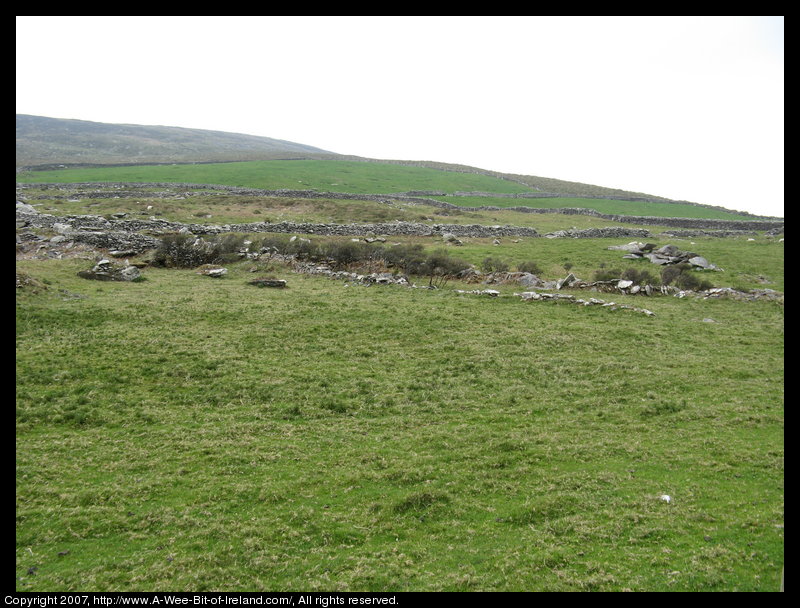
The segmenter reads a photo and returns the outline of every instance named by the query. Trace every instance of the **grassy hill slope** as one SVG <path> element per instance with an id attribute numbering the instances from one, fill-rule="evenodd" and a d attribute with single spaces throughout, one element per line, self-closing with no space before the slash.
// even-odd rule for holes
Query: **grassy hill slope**
<path id="1" fill-rule="evenodd" d="M 531 187 L 490 174 L 446 171 L 424 166 L 408 166 L 395 163 L 367 162 L 340 160 L 303 159 L 197 164 L 120 166 L 58 169 L 46 171 L 26 171 L 17 174 L 17 183 L 69 183 L 96 182 L 216 184 L 270 190 L 283 189 L 362 194 L 386 194 L 413 191 L 440 191 L 448 195 L 433 197 L 466 209 L 484 206 L 507 207 L 561 208 L 568 207 L 593 209 L 601 213 L 661 217 L 693 217 L 713 219 L 742 219 L 752 216 L 715 207 L 653 200 L 625 200 L 558 196 L 554 198 L 515 198 L 511 196 L 535 193 Z M 457 192 L 484 192 L 485 196 L 453 196 Z"/>
<path id="2" fill-rule="evenodd" d="M 167 163 L 196 163 L 278 159 L 285 158 L 324 158 L 378 163 L 382 166 L 390 165 L 427 168 L 465 175 L 483 175 L 517 184 L 532 192 L 545 192 L 578 196 L 621 196 L 643 198 L 650 200 L 667 200 L 653 195 L 542 177 L 506 174 L 470 166 L 430 161 L 373 159 L 341 155 L 310 146 L 264 137 L 204 130 L 157 126 L 123 125 L 51 118 L 17 114 L 16 119 L 16 168 L 67 165 L 105 165 Z M 424 185 L 414 184 L 405 189 L 423 189 Z"/>
<path id="3" fill-rule="evenodd" d="M 18 240 L 16 294 L 16 590 L 257 591 L 301 588 L 318 591 L 777 591 L 784 558 L 784 317 L 782 301 L 613 295 L 617 305 L 646 306 L 654 315 L 565 301 L 522 301 L 518 284 L 497 285 L 497 298 L 469 292 L 485 285 L 453 281 L 436 290 L 360 284 L 295 272 L 278 258 L 227 258 L 225 277 L 212 279 L 191 268 L 145 267 L 135 283 L 87 281 L 77 274 L 95 264 L 96 254 L 42 229 L 43 240 Z M 24 199 L 42 213 L 114 214 L 188 221 L 418 221 L 533 225 L 539 230 L 608 225 L 596 217 L 459 209 L 361 200 L 239 194 L 217 189 L 166 188 L 105 188 L 91 184 L 72 190 L 56 185 L 22 189 Z M 421 188 L 486 191 L 504 195 L 527 190 L 526 185 L 493 176 L 390 163 L 295 160 L 192 165 L 117 167 L 17 174 L 18 181 L 102 180 L 225 182 L 257 187 L 386 192 Z M 468 238 L 443 252 L 472 264 L 536 265 L 545 279 L 652 270 L 652 265 L 607 248 L 627 239 Z M 720 287 L 784 289 L 784 243 L 775 237 L 655 237 L 706 257 L 725 272 L 692 272 Z M 400 237 L 372 246 L 423 246 L 426 253 L 442 254 L 442 237 Z M 248 282 L 265 275 L 287 280 L 286 289 L 259 289 Z M 354 247 L 349 236 L 304 235 L 315 245 L 323 239 Z M 564 288 L 559 294 L 587 298 L 591 293 Z M 487 199 L 535 203 L 537 199 Z"/>
<path id="4" fill-rule="evenodd" d="M 230 161 L 273 158 L 298 158 L 311 154 L 329 156 L 333 153 L 307 145 L 265 137 L 188 128 L 101 123 L 88 121 L 62 119 L 16 114 L 16 167 L 35 165 L 60 164 L 116 164 L 139 163 Z"/>

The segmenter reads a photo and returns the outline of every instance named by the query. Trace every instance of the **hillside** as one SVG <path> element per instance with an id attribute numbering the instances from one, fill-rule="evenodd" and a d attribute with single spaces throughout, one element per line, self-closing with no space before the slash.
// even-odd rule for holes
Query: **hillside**
<path id="1" fill-rule="evenodd" d="M 328 157 L 337 155 L 321 149 L 306 145 L 272 138 L 216 131 L 175 127 L 101 123 L 81 120 L 62 119 L 16 114 L 16 167 L 62 164 L 182 163 L 187 162 L 233 161 L 286 158 L 306 158 L 310 155 Z"/>
<path id="2" fill-rule="evenodd" d="M 685 201 L 675 201 L 655 195 L 601 186 L 535 176 L 503 173 L 469 166 L 433 161 L 375 159 L 339 154 L 304 144 L 251 135 L 176 127 L 104 123 L 16 114 L 16 174 L 26 170 L 59 169 L 63 166 L 76 167 L 171 164 L 204 164 L 209 163 L 276 160 L 333 160 L 380 164 L 385 172 L 389 165 L 422 168 L 474 176 L 485 176 L 516 185 L 517 189 L 489 188 L 493 195 L 512 196 L 533 199 L 579 198 L 658 203 L 678 203 L 730 213 L 728 209 Z M 407 183 L 403 190 L 427 189 L 429 185 L 418 183 Z M 543 206 L 532 202 L 514 202 L 513 205 Z M 673 207 L 665 215 L 685 214 Z M 321 190 L 338 190 L 333 183 Z M 462 190 L 479 190 L 471 184 Z M 461 200 L 465 205 L 484 204 Z M 748 213 L 737 212 L 738 216 L 752 216 Z M 545 206 L 565 206 L 549 204 Z"/>
<path id="3" fill-rule="evenodd" d="M 298 589 L 319 593 L 473 592 L 766 592 L 781 589 L 784 554 L 784 242 L 781 222 L 756 222 L 701 205 L 595 196 L 526 198 L 541 193 L 513 178 L 466 167 L 310 155 L 306 158 L 224 162 L 124 163 L 17 172 L 16 217 L 15 589 L 17 593 L 75 591 L 222 593 Z"/>
<path id="4" fill-rule="evenodd" d="M 533 176 L 507 174 L 469 166 L 431 161 L 373 159 L 343 155 L 302 144 L 258 136 L 187 128 L 104 123 L 16 114 L 16 166 L 18 171 L 23 168 L 50 168 L 54 165 L 106 165 L 168 163 L 205 163 L 210 162 L 307 158 L 353 160 L 429 168 L 467 174 L 483 174 L 518 183 L 533 191 L 580 196 L 614 196 L 666 201 L 663 197 L 599 186 Z"/>

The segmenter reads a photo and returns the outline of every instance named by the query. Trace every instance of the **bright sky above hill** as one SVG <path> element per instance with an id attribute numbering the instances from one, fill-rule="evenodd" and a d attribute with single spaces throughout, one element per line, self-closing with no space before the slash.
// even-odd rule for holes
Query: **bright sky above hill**
<path id="1" fill-rule="evenodd" d="M 16 113 L 104 122 L 186 127 L 260 135 L 319 147 L 334 152 L 373 158 L 438 161 L 618 188 L 773 216 L 784 216 L 784 17 L 233 17 L 72 17 L 18 16 L 16 38 Z"/>

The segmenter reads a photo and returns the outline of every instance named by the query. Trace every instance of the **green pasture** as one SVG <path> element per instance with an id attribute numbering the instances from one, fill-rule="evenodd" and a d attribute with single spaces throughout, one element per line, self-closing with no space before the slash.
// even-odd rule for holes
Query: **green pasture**
<path id="1" fill-rule="evenodd" d="M 784 562 L 784 308 L 782 302 L 614 295 L 564 290 L 578 297 L 599 297 L 653 312 L 520 300 L 518 285 L 467 284 L 452 280 L 437 290 L 371 286 L 297 273 L 276 261 L 234 260 L 220 280 L 200 275 L 193 269 L 145 267 L 139 282 L 92 282 L 76 275 L 94 265 L 95 253 L 74 256 L 65 244 L 64 259 L 46 259 L 31 249 L 15 266 L 25 285 L 16 289 L 16 591 L 778 591 Z M 414 222 L 534 226 L 539 232 L 616 225 L 596 217 L 470 209 L 477 204 L 589 206 L 608 213 L 687 215 L 692 207 L 580 199 L 446 199 L 466 206 L 458 210 L 365 201 L 222 195 L 83 198 L 30 189 L 26 200 L 42 213 L 106 215 L 216 224 L 247 222 Z M 520 192 L 526 187 L 490 177 L 395 165 L 338 161 L 265 161 L 255 162 L 68 170 L 17 174 L 18 182 L 180 182 L 363 193 L 417 190 Z M 635 239 L 468 238 L 458 247 L 432 237 L 389 237 L 380 246 L 421 245 L 480 267 L 489 259 L 514 269 L 535 265 L 542 279 L 560 279 L 570 272 L 588 281 L 601 272 L 660 269 L 607 248 Z M 695 252 L 724 270 L 690 272 L 720 288 L 784 290 L 784 242 L 764 236 L 668 238 L 659 226 L 645 226 L 655 235 L 647 241 Z M 246 282 L 264 274 L 287 280 L 287 289 L 256 288 Z M 497 299 L 455 290 L 499 289 Z"/>
<path id="2" fill-rule="evenodd" d="M 705 207 L 683 203 L 672 203 L 641 201 L 630 201 L 606 199 L 570 197 L 542 198 L 523 198 L 459 196 L 455 197 L 431 197 L 465 207 L 474 207 L 489 206 L 505 208 L 512 207 L 529 207 L 543 209 L 583 208 L 592 209 L 604 214 L 615 215 L 628 215 L 648 217 L 673 217 L 734 220 L 746 217 L 734 211 Z"/>
<path id="3" fill-rule="evenodd" d="M 315 160 L 272 160 L 223 163 L 134 166 L 122 166 L 25 172 L 17 175 L 17 181 L 22 183 L 41 182 L 170 182 L 237 186 L 265 189 L 319 190 L 353 193 L 388 193 L 412 190 L 438 190 L 449 192 L 460 190 L 475 190 L 503 193 L 530 192 L 530 188 L 517 183 L 479 174 L 450 172 L 427 168 L 370 162 Z"/>
<path id="4" fill-rule="evenodd" d="M 265 189 L 317 190 L 321 192 L 338 192 L 366 194 L 418 191 L 442 191 L 451 194 L 457 191 L 476 191 L 503 194 L 534 192 L 531 188 L 515 182 L 480 174 L 454 172 L 428 168 L 369 162 L 318 160 L 272 160 L 223 163 L 104 167 L 25 172 L 17 174 L 17 183 L 133 182 L 157 182 L 225 185 Z M 687 204 L 581 198 L 508 198 L 447 196 L 434 198 L 465 207 L 487 206 L 504 207 L 522 206 L 544 208 L 584 207 L 608 214 L 717 219 L 740 219 L 744 217 L 736 212 Z"/>
<path id="5" fill-rule="evenodd" d="M 783 307 L 777 303 L 622 296 L 616 301 L 649 308 L 656 316 L 563 303 L 521 301 L 508 286 L 499 299 L 453 291 L 481 286 L 452 283 L 437 291 L 390 286 L 365 287 L 291 272 L 279 264 L 254 269 L 289 281 L 285 290 L 250 287 L 253 262 L 233 263 L 224 279 L 212 279 L 188 270 L 146 268 L 139 283 L 103 283 L 77 277 L 92 260 L 18 260 L 16 269 L 36 279 L 35 286 L 16 290 L 16 589 L 20 591 L 281 590 L 348 591 L 777 591 L 784 553 Z M 478 259 L 489 253 L 537 259 L 549 272 L 558 273 L 563 259 L 588 269 L 620 255 L 589 243 L 529 239 L 517 252 L 477 241 L 450 252 Z M 701 252 L 736 276 L 754 273 L 782 278 L 782 244 L 739 242 L 728 248 L 709 239 Z"/>

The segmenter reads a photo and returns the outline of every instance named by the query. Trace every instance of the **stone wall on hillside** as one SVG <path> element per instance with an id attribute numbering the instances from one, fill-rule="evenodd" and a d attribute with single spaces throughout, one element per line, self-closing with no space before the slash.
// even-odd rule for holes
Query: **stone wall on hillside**
<path id="1" fill-rule="evenodd" d="M 463 211 L 499 211 L 508 210 L 524 213 L 586 215 L 621 223 L 691 229 L 734 230 L 775 230 L 783 227 L 784 219 L 762 220 L 736 220 L 622 215 L 601 213 L 593 209 L 579 208 L 538 208 L 523 206 L 507 207 L 487 206 L 467 207 L 439 200 L 405 194 L 360 194 L 333 192 L 322 192 L 314 190 L 291 190 L 287 189 L 269 190 L 217 185 L 180 183 L 79 183 L 75 184 L 17 184 L 18 192 L 30 188 L 53 190 L 54 194 L 47 198 L 53 198 L 75 196 L 74 190 L 80 190 L 80 196 L 87 198 L 107 198 L 110 189 L 115 197 L 145 196 L 140 188 L 167 188 L 165 193 L 149 192 L 146 195 L 154 198 L 160 195 L 174 196 L 176 189 L 182 190 L 183 197 L 199 194 L 198 190 L 248 196 L 261 196 L 318 199 L 366 200 L 389 204 L 403 203 L 426 205 L 444 209 Z M 561 198 L 561 196 L 552 196 L 548 198 Z"/>
<path id="2" fill-rule="evenodd" d="M 117 240 L 126 233 L 132 235 L 142 232 L 157 233 L 173 233 L 185 231 L 200 235 L 235 233 L 260 233 L 311 234 L 323 236 L 366 236 L 371 235 L 394 236 L 436 236 L 453 235 L 457 237 L 482 238 L 523 237 L 534 238 L 542 236 L 536 229 L 529 227 L 469 224 L 426 224 L 400 221 L 381 223 L 352 223 L 348 224 L 281 222 L 275 223 L 263 222 L 215 225 L 211 224 L 181 223 L 157 219 L 107 219 L 101 216 L 87 215 L 57 216 L 31 212 L 21 206 L 17 211 L 18 225 L 52 229 L 61 233 L 102 234 L 116 235 Z M 549 238 L 647 238 L 653 236 L 648 230 L 620 227 L 608 227 L 559 231 L 545 235 Z M 142 238 L 137 241 L 138 245 L 145 246 L 147 239 Z M 96 243 L 101 237 L 93 237 Z"/>

